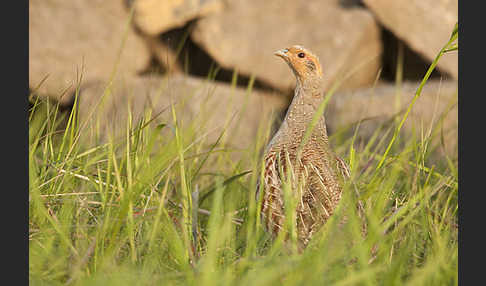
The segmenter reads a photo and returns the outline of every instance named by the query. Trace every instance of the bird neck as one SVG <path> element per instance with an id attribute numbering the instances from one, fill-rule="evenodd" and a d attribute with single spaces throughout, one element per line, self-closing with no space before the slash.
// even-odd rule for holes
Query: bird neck
<path id="1" fill-rule="evenodd" d="M 322 76 L 311 74 L 306 74 L 304 77 L 300 76 L 296 76 L 296 91 L 299 89 L 303 91 L 307 94 L 322 94 L 323 86 L 323 80 Z"/>
<path id="2" fill-rule="evenodd" d="M 286 115 L 284 121 L 294 136 L 303 136 L 307 128 L 311 123 L 314 116 L 317 111 L 319 106 L 323 99 L 323 94 L 320 81 L 308 81 L 302 82 L 298 77 L 293 99 L 289 107 Z M 313 130 L 312 135 L 322 139 L 327 142 L 327 133 L 324 116 L 322 114 L 319 118 Z"/>

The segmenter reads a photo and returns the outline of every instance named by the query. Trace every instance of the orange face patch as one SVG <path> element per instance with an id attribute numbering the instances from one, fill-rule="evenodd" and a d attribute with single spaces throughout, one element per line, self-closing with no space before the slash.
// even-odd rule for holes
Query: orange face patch
<path id="1" fill-rule="evenodd" d="M 303 77 L 315 74 L 321 76 L 322 72 L 320 64 L 318 58 L 312 53 L 301 46 L 292 46 L 292 47 L 280 50 L 274 54 L 283 58 L 297 74 L 298 76 Z"/>

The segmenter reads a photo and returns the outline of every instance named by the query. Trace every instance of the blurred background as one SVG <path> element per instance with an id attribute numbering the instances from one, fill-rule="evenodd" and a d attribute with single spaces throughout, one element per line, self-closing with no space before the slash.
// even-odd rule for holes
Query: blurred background
<path id="1" fill-rule="evenodd" d="M 76 88 L 80 87 L 77 105 L 81 120 L 87 117 L 109 87 L 110 99 L 104 103 L 105 110 L 101 115 L 102 130 L 113 132 L 126 126 L 122 123 L 127 116 L 127 109 L 131 109 L 135 120 L 147 106 L 161 111 L 179 97 L 195 90 L 199 99 L 186 100 L 182 116 L 194 116 L 202 104 L 208 104 L 215 115 L 209 125 L 218 126 L 222 114 L 229 110 L 240 113 L 239 128 L 227 142 L 243 149 L 254 140 L 258 126 L 262 121 L 281 119 L 292 97 L 295 79 L 284 62 L 272 54 L 275 50 L 297 44 L 302 45 L 319 56 L 326 79 L 326 89 L 336 88 L 325 114 L 330 133 L 364 120 L 359 134 L 364 138 L 381 123 L 406 109 L 430 64 L 448 40 L 458 19 L 458 2 L 451 0 L 311 0 L 307 1 L 211 0 L 29 0 L 29 81 L 32 94 L 58 101 L 67 111 L 73 107 Z M 442 126 L 446 152 L 457 154 L 457 90 L 458 68 L 457 51 L 442 56 L 404 128 L 407 132 L 420 130 L 419 126 L 429 126 L 433 120 L 443 120 Z M 213 94 L 210 100 L 202 99 L 210 90 Z"/>

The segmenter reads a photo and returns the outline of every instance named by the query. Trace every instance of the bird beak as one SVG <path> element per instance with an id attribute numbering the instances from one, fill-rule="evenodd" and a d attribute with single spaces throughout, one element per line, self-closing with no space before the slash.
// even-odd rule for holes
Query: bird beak
<path id="1" fill-rule="evenodd" d="M 274 55 L 278 56 L 284 59 L 288 58 L 287 51 L 288 53 L 288 49 L 280 49 L 282 50 L 278 50 L 274 52 Z"/>

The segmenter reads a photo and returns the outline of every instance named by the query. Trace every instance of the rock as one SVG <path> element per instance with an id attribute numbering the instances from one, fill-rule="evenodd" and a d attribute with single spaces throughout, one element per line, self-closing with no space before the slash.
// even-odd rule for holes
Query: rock
<path id="1" fill-rule="evenodd" d="M 224 139 L 226 147 L 243 148 L 250 148 L 255 142 L 258 129 L 260 125 L 267 126 L 289 104 L 283 97 L 253 90 L 250 94 L 244 89 L 231 86 L 227 84 L 190 77 L 183 75 L 166 76 L 134 77 L 128 80 L 114 82 L 107 97 L 101 101 L 106 84 L 95 84 L 81 89 L 79 96 L 79 116 L 81 124 L 88 119 L 88 126 L 83 132 L 85 143 L 90 144 L 98 144 L 106 141 L 109 137 L 116 138 L 124 138 L 127 124 L 128 110 L 131 109 L 134 125 L 141 117 L 147 108 L 152 109 L 152 115 L 160 114 L 155 121 L 156 124 L 163 123 L 173 126 L 173 120 L 171 110 L 171 102 L 174 104 L 178 120 L 185 129 L 190 128 L 192 119 L 197 123 L 191 127 L 197 131 L 197 137 L 208 132 L 208 137 L 204 140 L 210 144 L 214 143 L 225 127 L 226 122 L 230 122 L 226 130 Z M 100 136 L 96 139 L 96 123 L 97 119 L 99 123 L 99 132 Z"/>
<path id="2" fill-rule="evenodd" d="M 64 103 L 71 101 L 70 96 L 77 79 L 77 71 L 81 72 L 84 63 L 83 82 L 109 77 L 116 65 L 118 76 L 133 75 L 146 67 L 150 58 L 149 52 L 146 46 L 127 22 L 129 18 L 128 12 L 121 1 L 110 1 L 96 0 L 92 1 L 74 0 L 67 1 L 57 0 L 44 1 L 38 0 L 30 0 L 29 5 L 29 85 L 34 90 L 47 75 L 47 78 L 38 91 L 42 94 L 48 94 Z M 124 46 L 118 63 L 119 50 Z M 65 90 L 69 91 L 61 99 L 61 96 Z"/>
<path id="3" fill-rule="evenodd" d="M 443 0 L 439 1 L 431 0 L 363 0 L 367 7 L 374 12 L 378 20 L 398 37 L 406 42 L 413 50 L 422 55 L 429 60 L 433 61 L 440 50 L 448 41 L 455 25 L 458 20 L 458 0 Z M 456 79 L 458 78 L 458 52 L 452 52 L 444 55 L 440 60 L 438 64 L 439 69 L 448 73 Z"/>
<path id="4" fill-rule="evenodd" d="M 170 29 L 181 27 L 189 21 L 198 17 L 201 17 L 210 13 L 221 10 L 223 5 L 222 0 L 163 0 L 135 0 L 133 4 L 135 10 L 134 19 L 137 26 L 145 33 L 153 36 L 164 32 Z"/>
<path id="5" fill-rule="evenodd" d="M 246 1 L 230 1 L 225 10 L 207 16 L 197 21 L 196 26 L 190 37 L 224 68 L 237 70 L 247 76 L 253 74 L 273 87 L 286 92 L 294 88 L 295 78 L 283 61 L 272 54 L 275 50 L 298 44 L 302 45 L 318 55 L 329 84 L 351 71 L 357 70 L 354 76 L 343 82 L 342 89 L 367 85 L 374 81 L 380 65 L 380 54 L 382 50 L 379 29 L 371 13 L 361 8 L 343 8 L 337 0 L 309 1 L 266 1 L 248 0 Z"/>
<path id="6" fill-rule="evenodd" d="M 147 35 L 143 35 L 143 39 L 144 38 L 149 48 L 151 54 L 157 61 L 163 69 L 162 73 L 179 73 L 183 71 L 183 69 L 178 61 L 178 56 L 175 48 L 174 50 L 173 44 L 162 41 L 159 37 L 156 37 Z"/>
<path id="7" fill-rule="evenodd" d="M 393 84 L 381 84 L 374 88 L 363 89 L 333 94 L 326 112 L 326 118 L 331 134 L 336 131 L 347 127 L 354 126 L 351 131 L 353 132 L 359 120 L 363 120 L 359 128 L 358 135 L 368 138 L 377 130 L 378 126 L 390 119 L 398 111 L 402 111 L 398 117 L 400 121 L 413 98 L 420 82 L 404 82 L 401 91 Z M 420 139 L 423 126 L 424 135 L 429 130 L 431 123 L 436 123 L 443 119 L 442 126 L 433 132 L 443 132 L 446 151 L 449 155 L 457 156 L 458 116 L 457 104 L 458 100 L 458 83 L 454 81 L 429 80 L 422 90 L 421 95 L 416 101 L 402 129 L 405 132 L 409 134 L 414 131 Z M 397 106 L 397 92 L 399 96 L 399 106 Z M 440 136 L 436 136 L 434 143 L 435 144 Z"/>

